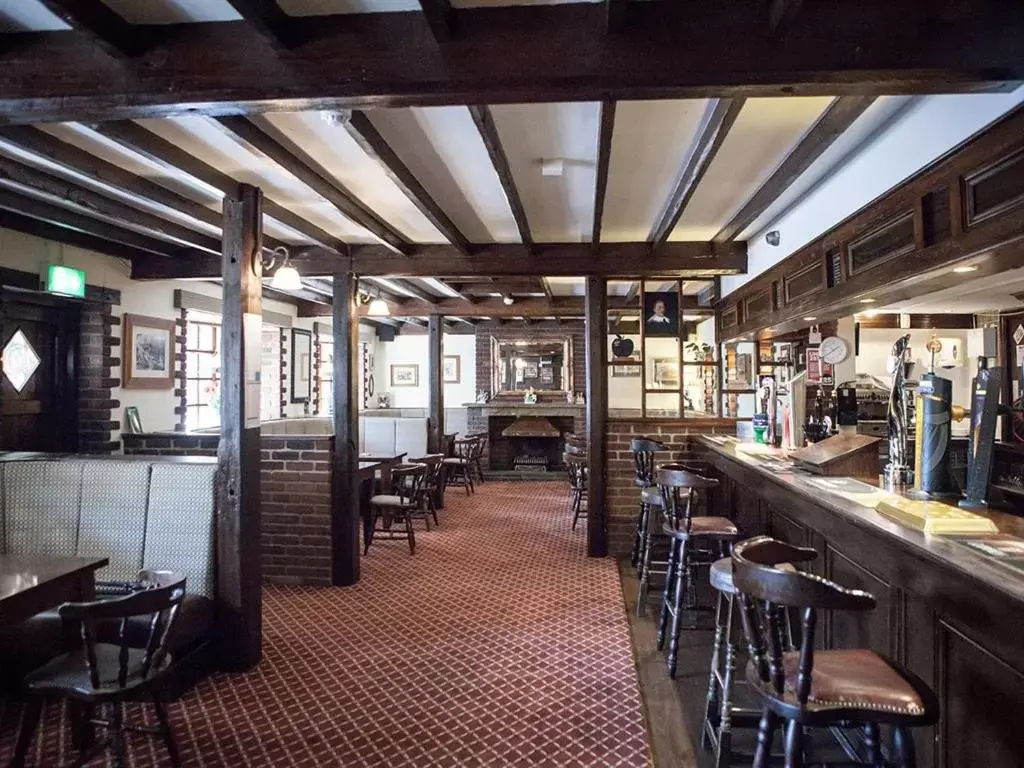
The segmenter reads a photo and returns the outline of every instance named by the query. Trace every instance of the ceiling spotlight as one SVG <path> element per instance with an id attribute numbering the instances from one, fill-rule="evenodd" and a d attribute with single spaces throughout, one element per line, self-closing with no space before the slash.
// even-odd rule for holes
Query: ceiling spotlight
<path id="1" fill-rule="evenodd" d="M 977 265 L 972 265 L 968 266 L 964 266 L 954 267 L 951 272 L 958 273 L 968 273 L 972 272 L 977 271 L 978 267 Z"/>
<path id="2" fill-rule="evenodd" d="M 264 269 L 272 269 L 279 255 L 282 259 L 282 263 L 274 272 L 270 284 L 272 288 L 285 291 L 295 291 L 303 288 L 300 276 L 296 268 L 290 264 L 290 257 L 285 247 L 280 246 L 272 251 L 271 259 L 264 258 Z"/>
<path id="3" fill-rule="evenodd" d="M 865 298 L 860 300 L 860 303 L 864 304 L 875 303 L 875 299 L 871 298 Z"/>
<path id="4" fill-rule="evenodd" d="M 808 322 L 813 322 L 817 320 L 818 319 L 814 316 L 805 316 L 807 317 L 803 317 L 803 321 Z"/>
<path id="5" fill-rule="evenodd" d="M 773 230 L 766 233 L 765 238 L 767 243 L 772 246 L 779 246 L 781 239 L 779 230 Z"/>
<path id="6" fill-rule="evenodd" d="M 502 298 L 503 303 L 507 306 L 511 306 L 514 302 L 513 297 L 509 294 L 505 294 Z"/>

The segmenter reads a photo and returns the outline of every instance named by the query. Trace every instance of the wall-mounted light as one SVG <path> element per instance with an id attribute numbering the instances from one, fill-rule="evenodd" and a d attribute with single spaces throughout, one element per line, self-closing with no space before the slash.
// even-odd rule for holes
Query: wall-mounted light
<path id="1" fill-rule="evenodd" d="M 264 252 L 263 259 L 263 271 L 273 270 L 280 257 L 282 263 L 274 272 L 270 284 L 272 288 L 284 291 L 297 291 L 303 288 L 300 275 L 295 267 L 290 264 L 290 256 L 285 246 L 279 246 L 271 251 L 269 256 Z"/>
<path id="2" fill-rule="evenodd" d="M 765 238 L 767 243 L 772 246 L 779 246 L 781 239 L 780 232 L 777 230 L 773 230 L 766 233 Z"/>
<path id="3" fill-rule="evenodd" d="M 507 306 L 511 306 L 514 302 L 513 297 L 509 294 L 505 294 L 502 298 L 503 303 Z"/>
<path id="4" fill-rule="evenodd" d="M 368 316 L 381 317 L 386 317 L 390 315 L 390 311 L 386 302 L 378 296 L 378 297 L 371 300 L 367 312 Z"/>

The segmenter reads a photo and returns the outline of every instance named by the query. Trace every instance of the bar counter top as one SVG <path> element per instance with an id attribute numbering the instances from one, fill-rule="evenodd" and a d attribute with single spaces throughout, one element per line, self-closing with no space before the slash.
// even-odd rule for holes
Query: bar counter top
<path id="1" fill-rule="evenodd" d="M 897 545 L 939 565 L 956 570 L 1013 599 L 1024 603 L 1024 573 L 944 536 L 928 535 L 900 524 L 869 507 L 858 504 L 843 496 L 823 488 L 813 481 L 825 479 L 804 470 L 794 468 L 788 471 L 767 467 L 765 460 L 785 461 L 788 455 L 785 450 L 765 447 L 763 453 L 749 454 L 737 449 L 738 442 L 732 439 L 724 440 L 720 437 L 699 436 L 698 440 L 703 447 L 753 470 L 766 480 L 784 487 L 811 503 L 824 508 L 875 535 L 885 537 Z M 978 513 L 992 520 L 1002 533 L 1024 539 L 1024 519 L 995 510 L 983 510 Z M 861 482 L 881 488 L 879 478 L 854 478 Z"/>

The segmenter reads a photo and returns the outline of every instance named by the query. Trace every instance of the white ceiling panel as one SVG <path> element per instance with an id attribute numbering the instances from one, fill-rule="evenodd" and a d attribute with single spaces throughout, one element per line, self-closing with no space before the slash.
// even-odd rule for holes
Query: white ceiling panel
<path id="1" fill-rule="evenodd" d="M 373 235 L 341 214 L 328 202 L 264 156 L 253 154 L 234 140 L 211 119 L 197 117 L 184 117 L 171 119 L 138 121 L 145 127 L 238 181 L 253 184 L 262 188 L 267 197 L 338 237 L 356 242 L 377 242 Z"/>
<path id="2" fill-rule="evenodd" d="M 297 16 L 348 13 L 414 11 L 420 11 L 418 0 L 278 0 L 278 3 L 286 13 Z"/>
<path id="3" fill-rule="evenodd" d="M 583 102 L 493 106 L 492 112 L 502 145 L 509 160 L 515 184 L 523 203 L 532 236 L 538 242 L 590 242 L 592 231 L 600 109 L 600 104 Z M 543 175 L 542 164 L 547 159 L 561 162 L 561 175 Z"/>
<path id="4" fill-rule="evenodd" d="M 466 107 L 433 107 L 402 109 L 378 109 L 367 111 L 371 121 L 391 147 L 470 241 L 508 243 L 520 241 L 518 230 L 497 176 L 478 131 Z"/>
<path id="5" fill-rule="evenodd" d="M 205 22 L 239 20 L 240 16 L 227 0 L 101 0 L 108 6 L 132 24 L 170 24 L 190 22 Z"/>
<path id="6" fill-rule="evenodd" d="M 682 167 L 687 157 L 706 105 L 704 100 L 652 101 L 618 102 L 611 147 L 608 184 L 602 228 L 602 242 L 626 242 L 646 240 L 676 182 Z"/>
<path id="7" fill-rule="evenodd" d="M 0 32 L 39 31 L 47 31 L 68 30 L 69 26 L 37 0 L 0 0 Z"/>
<path id="8" fill-rule="evenodd" d="M 1024 304 L 1018 297 L 1024 292 L 1024 268 L 1017 268 L 1000 273 L 971 280 L 969 273 L 964 275 L 964 282 L 956 286 L 927 294 L 908 301 L 880 308 L 875 311 L 936 314 L 951 312 L 969 314 L 996 311 L 1020 310 Z"/>
<path id="9" fill-rule="evenodd" d="M 545 279 L 553 296 L 585 296 L 585 279 L 581 277 L 546 277 Z"/>
<path id="10" fill-rule="evenodd" d="M 751 99 L 747 101 L 670 236 L 670 240 L 710 240 L 781 163 L 832 100 L 828 97 L 795 97 L 777 99 L 763 98 Z"/>
<path id="11" fill-rule="evenodd" d="M 323 170 L 329 178 L 335 179 L 366 207 L 415 243 L 446 243 L 444 237 L 392 180 L 381 164 L 369 156 L 355 141 L 344 126 L 329 124 L 321 112 L 269 114 L 255 121 L 278 139 L 283 138 L 286 146 L 290 143 Z"/>

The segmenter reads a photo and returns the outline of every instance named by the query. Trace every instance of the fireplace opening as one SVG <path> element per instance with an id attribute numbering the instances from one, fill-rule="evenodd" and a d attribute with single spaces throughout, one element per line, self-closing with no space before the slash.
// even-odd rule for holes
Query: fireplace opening
<path id="1" fill-rule="evenodd" d="M 546 471 L 558 468 L 561 463 L 559 453 L 561 442 L 561 436 L 557 437 L 511 437 L 512 463 L 514 470 L 527 472 L 534 471 Z"/>

